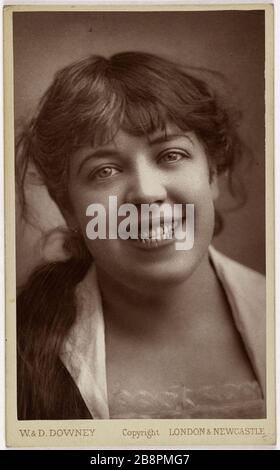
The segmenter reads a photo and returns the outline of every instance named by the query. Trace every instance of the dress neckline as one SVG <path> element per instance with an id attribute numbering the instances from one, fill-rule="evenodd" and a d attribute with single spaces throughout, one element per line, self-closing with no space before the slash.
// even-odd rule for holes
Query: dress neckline
<path id="1" fill-rule="evenodd" d="M 105 326 L 101 299 L 95 266 L 92 264 L 85 277 L 76 287 L 76 300 L 77 316 L 76 321 L 64 342 L 61 349 L 60 358 L 76 384 L 92 417 L 98 419 L 110 419 L 108 396 L 106 367 Z M 265 395 L 265 323 L 264 280 L 263 276 L 250 269 L 245 267 L 221 254 L 211 246 L 209 250 L 209 255 L 215 269 L 217 276 L 223 287 L 230 305 L 235 325 L 240 334 L 263 395 Z"/>

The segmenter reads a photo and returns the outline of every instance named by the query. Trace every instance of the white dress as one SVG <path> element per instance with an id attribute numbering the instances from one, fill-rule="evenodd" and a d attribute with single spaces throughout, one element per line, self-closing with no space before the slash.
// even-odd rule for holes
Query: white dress
<path id="1" fill-rule="evenodd" d="M 208 251 L 217 275 L 225 291 L 232 313 L 235 325 L 241 336 L 257 380 L 238 385 L 229 383 L 219 387 L 207 386 L 192 390 L 183 385 L 176 385 L 161 393 L 153 394 L 140 390 L 133 394 L 122 388 L 114 396 L 114 414 L 110 414 L 108 400 L 106 370 L 105 331 L 101 298 L 98 286 L 95 267 L 92 265 L 85 277 L 76 289 L 77 310 L 78 314 L 76 321 L 65 341 L 60 354 L 60 358 L 75 382 L 90 413 L 94 419 L 126 418 L 265 418 L 266 372 L 266 311 L 265 278 L 260 274 L 226 257 L 211 246 Z"/>

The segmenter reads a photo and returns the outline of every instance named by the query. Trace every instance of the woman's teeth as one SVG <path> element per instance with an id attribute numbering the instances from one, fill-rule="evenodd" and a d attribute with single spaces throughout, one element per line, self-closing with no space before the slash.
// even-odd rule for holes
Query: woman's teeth
<path id="1" fill-rule="evenodd" d="M 178 227 L 179 223 L 178 221 L 174 221 L 174 222 L 162 224 L 155 230 L 149 230 L 149 232 L 145 232 L 139 236 L 139 240 L 143 243 L 147 243 L 151 244 L 151 243 L 159 241 L 168 239 L 172 239 L 174 234 L 174 230 Z"/>

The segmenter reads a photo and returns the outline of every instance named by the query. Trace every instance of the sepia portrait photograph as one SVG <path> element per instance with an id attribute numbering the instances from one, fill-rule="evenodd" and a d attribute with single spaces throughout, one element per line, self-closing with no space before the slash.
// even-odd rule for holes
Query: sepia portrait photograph
<path id="1" fill-rule="evenodd" d="M 253 6 L 177 7 L 140 7 L 23 6 L 5 8 L 5 129 L 6 226 L 7 418 L 8 442 L 21 446 L 70 445 L 166 445 L 227 443 L 231 442 L 272 444 L 275 437 L 273 239 L 273 110 L 272 91 L 273 7 L 261 4 Z"/>

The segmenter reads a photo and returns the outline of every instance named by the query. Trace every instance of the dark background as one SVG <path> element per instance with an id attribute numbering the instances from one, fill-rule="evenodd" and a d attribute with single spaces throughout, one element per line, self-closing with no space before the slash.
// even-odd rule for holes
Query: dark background
<path id="1" fill-rule="evenodd" d="M 14 79 L 15 117 L 17 125 L 23 120 L 31 116 L 39 99 L 49 85 L 56 71 L 62 67 L 89 54 L 98 54 L 108 56 L 119 51 L 132 50 L 153 52 L 189 65 L 209 68 L 223 73 L 230 83 L 231 93 L 243 114 L 241 133 L 246 143 L 253 152 L 253 160 L 238 171 L 242 175 L 247 195 L 246 205 L 235 211 L 227 211 L 233 202 L 225 187 L 224 177 L 220 180 L 221 190 L 219 206 L 223 208 L 225 224 L 223 232 L 214 239 L 214 245 L 224 253 L 246 265 L 261 272 L 265 271 L 265 167 L 264 148 L 265 144 L 264 109 L 264 11 L 169 12 L 17 12 L 13 14 L 14 48 Z M 22 284 L 33 267 L 45 258 L 56 257 L 60 247 L 60 239 L 53 239 L 47 254 L 41 243 L 43 233 L 63 222 L 58 210 L 49 199 L 43 186 L 27 185 L 27 196 L 35 214 L 36 222 L 33 226 L 22 221 L 18 210 L 17 225 L 17 271 L 18 283 Z"/>

